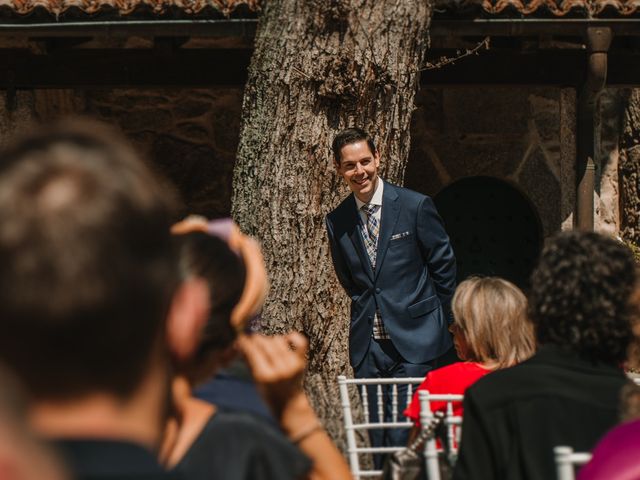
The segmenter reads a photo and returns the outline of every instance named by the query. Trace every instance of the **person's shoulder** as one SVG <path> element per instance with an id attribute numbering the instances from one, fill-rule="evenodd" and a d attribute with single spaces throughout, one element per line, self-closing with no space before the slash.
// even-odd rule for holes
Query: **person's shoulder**
<path id="1" fill-rule="evenodd" d="M 617 426 L 613 429 L 603 438 L 602 442 L 611 442 L 615 444 L 633 444 L 637 448 L 640 444 L 640 419 L 637 419 L 628 421 Z"/>
<path id="2" fill-rule="evenodd" d="M 476 363 L 472 362 L 457 362 L 452 364 L 436 369 L 428 373 L 429 383 L 435 389 L 444 389 L 442 393 L 459 393 L 458 390 L 469 388 L 467 387 L 490 372 L 484 369 Z"/>
<path id="3" fill-rule="evenodd" d="M 207 429 L 214 433 L 210 433 L 213 437 L 230 439 L 233 438 L 237 439 L 240 438 L 253 444 L 275 448 L 284 446 L 289 447 L 293 447 L 293 445 L 283 432 L 269 423 L 265 420 L 251 413 L 222 410 L 212 417 L 207 425 Z"/>
<path id="4" fill-rule="evenodd" d="M 457 362 L 435 369 L 428 373 L 429 376 L 433 378 L 447 377 L 458 374 L 462 372 L 465 372 L 471 369 L 475 369 L 474 366 L 475 364 L 468 362 Z"/>
<path id="5" fill-rule="evenodd" d="M 355 200 L 354 199 L 353 192 L 340 202 L 340 204 L 327 214 L 327 218 L 333 221 L 338 218 L 344 215 L 349 209 L 353 208 Z"/>
<path id="6" fill-rule="evenodd" d="M 198 439 L 192 446 L 191 450 L 205 451 L 223 442 L 228 449 L 241 444 L 247 455 L 258 449 L 274 449 L 283 448 L 288 449 L 293 446 L 287 438 L 281 431 L 254 415 L 242 412 L 220 410 L 209 419 Z"/>
<path id="7" fill-rule="evenodd" d="M 384 183 L 384 189 L 388 188 L 396 192 L 399 196 L 419 199 L 430 198 L 429 196 L 406 187 L 399 186 L 389 182 L 385 180 Z"/>
<path id="8" fill-rule="evenodd" d="M 594 449 L 591 461 L 580 470 L 578 480 L 588 480 L 618 478 L 637 478 L 640 471 L 637 460 L 637 451 L 640 444 L 640 420 L 634 420 L 620 425 L 609 431 L 598 443 Z"/>
<path id="9" fill-rule="evenodd" d="M 432 199 L 428 195 L 415 191 L 405 187 L 398 186 L 394 184 L 385 181 L 385 189 L 388 188 L 397 195 L 401 202 L 405 204 L 412 204 L 419 205 L 426 200 L 426 201 L 430 201 Z"/>
<path id="10" fill-rule="evenodd" d="M 279 430 L 256 416 L 241 412 L 221 410 L 211 417 L 203 430 L 176 468 L 187 478 L 235 478 L 242 479 L 257 478 L 256 473 L 260 472 L 259 478 L 265 479 L 298 478 L 307 473 L 311 467 L 310 459 Z"/>
<path id="11" fill-rule="evenodd" d="M 510 401 L 514 395 L 518 395 L 527 389 L 530 377 L 532 365 L 526 361 L 517 365 L 510 367 L 493 371 L 481 377 L 467 390 L 467 394 L 479 403 L 485 408 L 489 408 Z"/>
<path id="12" fill-rule="evenodd" d="M 640 419 L 636 419 L 621 424 L 610 430 L 600 441 L 596 446 L 593 452 L 595 457 L 595 454 L 607 456 L 614 452 L 618 452 L 622 449 L 627 449 L 633 452 L 637 459 L 637 450 L 640 445 Z"/>
<path id="13" fill-rule="evenodd" d="M 250 413 L 236 411 L 220 410 L 208 421 L 208 428 L 219 430 L 232 430 L 237 433 L 263 434 L 265 431 L 267 435 L 273 433 L 279 434 L 278 430 L 263 420 Z"/>

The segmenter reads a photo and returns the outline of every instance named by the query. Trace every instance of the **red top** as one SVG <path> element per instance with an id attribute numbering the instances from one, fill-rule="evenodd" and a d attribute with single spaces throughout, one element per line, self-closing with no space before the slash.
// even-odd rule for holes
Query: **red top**
<path id="1" fill-rule="evenodd" d="M 419 400 L 418 391 L 423 390 L 428 390 L 433 394 L 464 394 L 465 390 L 479 379 L 491 371 L 474 362 L 459 362 L 431 371 L 426 375 L 425 379 L 415 392 L 410 406 L 404 411 L 404 415 L 411 419 L 417 425 L 419 425 L 420 405 Z M 446 402 L 440 401 L 431 402 L 432 411 L 445 411 L 446 407 Z M 463 411 L 462 402 L 453 402 L 453 413 L 457 416 L 462 416 Z"/>

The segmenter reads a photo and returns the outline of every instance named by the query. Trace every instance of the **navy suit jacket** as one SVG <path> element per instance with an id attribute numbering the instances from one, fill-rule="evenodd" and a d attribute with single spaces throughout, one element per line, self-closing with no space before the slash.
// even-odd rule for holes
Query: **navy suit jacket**
<path id="1" fill-rule="evenodd" d="M 393 344 L 404 358 L 411 363 L 425 363 L 441 355 L 451 348 L 452 342 L 448 327 L 451 320 L 451 301 L 455 288 L 456 266 L 453 252 L 442 222 L 430 197 L 384 182 L 384 188 L 375 272 L 371 266 L 361 233 L 362 222 L 352 193 L 336 209 L 327 215 L 326 223 L 333 262 L 338 279 L 351 298 L 350 359 L 352 366 L 357 366 L 367 353 L 372 336 L 373 320 L 377 307 Z"/>

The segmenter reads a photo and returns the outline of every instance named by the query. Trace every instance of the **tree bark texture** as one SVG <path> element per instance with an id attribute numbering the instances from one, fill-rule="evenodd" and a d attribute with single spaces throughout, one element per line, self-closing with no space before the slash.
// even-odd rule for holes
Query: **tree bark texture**
<path id="1" fill-rule="evenodd" d="M 402 183 L 410 144 L 409 126 L 419 81 L 419 73 L 427 46 L 431 7 L 426 0 L 271 0 L 266 3 L 259 25 L 243 103 L 243 122 L 234 179 L 232 214 L 243 230 L 261 240 L 271 281 L 271 290 L 263 312 L 263 324 L 267 333 L 279 333 L 294 329 L 304 332 L 310 340 L 309 366 L 305 386 L 327 429 L 342 448 L 344 439 L 336 376 L 350 373 L 347 348 L 349 325 L 347 297 L 336 279 L 330 258 L 324 222 L 324 216 L 349 193 L 334 168 L 330 147 L 334 134 L 346 127 L 359 126 L 374 134 L 382 158 L 381 175 L 390 181 Z"/>
<path id="2" fill-rule="evenodd" d="M 623 129 L 620 147 L 620 159 L 619 170 L 620 174 L 621 234 L 624 239 L 640 247 L 640 89 L 633 89 L 628 92 L 623 121 Z"/>

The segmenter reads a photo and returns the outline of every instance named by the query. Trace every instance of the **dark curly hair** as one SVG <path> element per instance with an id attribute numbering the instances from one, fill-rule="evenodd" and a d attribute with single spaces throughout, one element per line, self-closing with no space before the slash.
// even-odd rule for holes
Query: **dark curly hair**
<path id="1" fill-rule="evenodd" d="M 539 344 L 555 344 L 571 349 L 582 357 L 595 362 L 618 364 L 626 358 L 627 348 L 632 338 L 630 297 L 636 282 L 636 271 L 632 254 L 626 246 L 612 238 L 598 234 L 573 231 L 559 234 L 549 239 L 542 253 L 538 264 L 532 275 L 529 306 L 529 315 L 536 327 L 536 333 Z"/>

